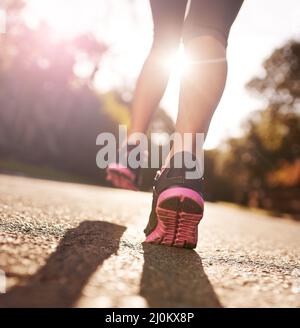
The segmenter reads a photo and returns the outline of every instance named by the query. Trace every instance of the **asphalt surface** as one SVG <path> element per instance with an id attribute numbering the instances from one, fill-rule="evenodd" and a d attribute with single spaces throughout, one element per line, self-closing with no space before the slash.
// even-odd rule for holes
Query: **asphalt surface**
<path id="1" fill-rule="evenodd" d="M 300 223 L 285 219 L 267 217 L 261 214 L 226 205 L 207 203 L 204 218 L 199 227 L 199 243 L 196 251 L 141 244 L 144 237 L 142 231 L 147 220 L 151 199 L 151 194 L 126 191 L 83 185 L 0 175 L 0 268 L 6 274 L 7 292 L 0 296 L 0 307 L 193 307 L 300 307 Z"/>

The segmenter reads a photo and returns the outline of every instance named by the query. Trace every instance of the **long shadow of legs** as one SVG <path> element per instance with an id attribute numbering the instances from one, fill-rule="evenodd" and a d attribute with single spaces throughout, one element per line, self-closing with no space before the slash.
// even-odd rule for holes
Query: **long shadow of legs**
<path id="1" fill-rule="evenodd" d="M 143 244 L 144 254 L 144 265 L 140 294 L 147 300 L 149 307 L 222 307 L 203 269 L 200 256 L 194 251 L 169 247 L 164 247 L 146 244 Z"/>
<path id="2" fill-rule="evenodd" d="M 30 280 L 27 285 L 16 287 L 4 295 L 0 296 L 0 301 L 1 307 L 69 307 L 73 305 L 79 297 L 83 288 L 91 275 L 104 260 L 108 258 L 118 250 L 120 239 L 125 230 L 125 227 L 106 222 L 96 221 L 84 221 L 76 228 L 69 230 L 61 241 L 57 249 L 49 258 L 45 266 L 40 269 Z"/>

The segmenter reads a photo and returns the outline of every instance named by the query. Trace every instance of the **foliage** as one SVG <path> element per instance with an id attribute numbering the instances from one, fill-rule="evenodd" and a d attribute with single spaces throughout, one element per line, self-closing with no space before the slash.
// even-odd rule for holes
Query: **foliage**
<path id="1" fill-rule="evenodd" d="M 230 199 L 243 204 L 257 206 L 285 211 L 299 211 L 300 207 L 299 201 L 300 189 L 299 163 L 300 157 L 300 47 L 300 43 L 291 41 L 274 52 L 264 63 L 264 76 L 252 79 L 247 86 L 251 91 L 267 99 L 267 107 L 263 110 L 256 111 L 248 118 L 244 125 L 244 132 L 242 137 L 228 140 L 225 153 L 220 151 L 215 155 L 214 159 L 219 161 L 218 156 L 222 157 L 219 173 L 215 170 L 212 174 L 217 176 L 221 174 L 223 181 L 230 191 Z M 290 195 L 289 201 L 284 201 L 286 193 Z M 293 210 L 288 204 L 293 201 Z M 289 188 L 293 190 L 292 197 Z M 220 188 L 217 184 L 214 188 Z"/>
<path id="2" fill-rule="evenodd" d="M 124 102 L 116 90 L 106 94 L 100 94 L 93 87 L 93 82 L 96 74 L 101 74 L 100 66 L 103 55 L 107 53 L 108 47 L 90 34 L 80 35 L 72 40 L 57 39 L 48 26 L 43 23 L 35 29 L 31 29 L 23 22 L 21 13 L 24 3 L 18 0 L 6 0 L 4 4 L 9 17 L 14 17 L 13 21 L 9 18 L 6 33 L 0 36 L 0 155 L 2 169 L 18 168 L 32 174 L 32 167 L 47 167 L 47 172 L 65 171 L 65 176 L 77 176 L 94 183 L 105 183 L 104 172 L 96 167 L 96 155 L 98 150 L 96 146 L 96 138 L 99 133 L 106 132 L 117 133 L 119 124 L 130 124 L 129 103 Z M 170 119 L 160 110 L 155 117 L 154 121 L 161 121 L 162 127 L 170 125 Z M 76 74 L 77 68 L 85 65 L 90 67 L 88 73 L 83 76 Z M 22 163 L 19 165 L 3 165 L 6 163 Z M 154 172 L 147 172 L 144 174 L 152 176 Z"/>

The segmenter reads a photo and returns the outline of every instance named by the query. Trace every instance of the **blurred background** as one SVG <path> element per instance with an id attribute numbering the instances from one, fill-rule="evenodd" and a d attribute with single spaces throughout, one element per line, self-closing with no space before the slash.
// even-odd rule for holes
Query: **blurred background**
<path id="1" fill-rule="evenodd" d="M 105 185 L 104 172 L 97 168 L 95 159 L 98 149 L 95 143 L 97 135 L 102 132 L 117 133 L 119 124 L 130 125 L 130 103 L 136 79 L 151 44 L 152 32 L 152 21 L 148 0 L 0 0 L 0 10 L 6 13 L 5 26 L 0 35 L 0 172 L 18 174 L 53 179 Z M 249 207 L 265 209 L 271 213 L 286 214 L 299 219 L 300 209 L 300 2 L 296 0 L 246 0 L 232 30 L 228 47 L 229 74 L 225 93 L 214 117 L 206 143 L 205 168 L 206 184 L 206 198 L 211 201 L 225 201 Z M 148 132 L 173 132 L 177 111 L 179 80 L 186 63 L 182 49 L 176 54 L 170 54 L 170 58 L 162 58 L 166 66 L 172 69 L 170 84 Z M 155 170 L 148 169 L 143 172 L 143 190 L 150 190 Z"/>

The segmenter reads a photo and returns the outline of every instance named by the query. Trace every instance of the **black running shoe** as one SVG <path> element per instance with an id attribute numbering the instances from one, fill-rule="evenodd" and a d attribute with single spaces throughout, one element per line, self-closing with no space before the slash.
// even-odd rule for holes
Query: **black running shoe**
<path id="1" fill-rule="evenodd" d="M 203 182 L 203 178 L 195 179 L 186 179 L 186 174 L 189 169 L 185 168 L 174 168 L 174 159 L 178 156 L 184 156 L 184 152 L 178 153 L 171 159 L 171 163 L 169 168 L 164 168 L 158 172 L 155 178 L 153 190 L 153 196 L 152 209 L 150 215 L 148 224 L 144 231 L 146 235 L 146 243 L 160 244 L 170 246 L 174 246 L 184 248 L 196 248 L 198 237 L 198 225 L 203 216 L 204 206 L 204 201 L 202 196 Z"/>

